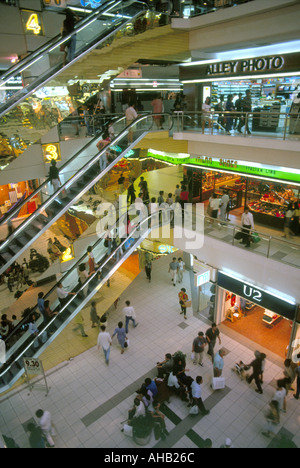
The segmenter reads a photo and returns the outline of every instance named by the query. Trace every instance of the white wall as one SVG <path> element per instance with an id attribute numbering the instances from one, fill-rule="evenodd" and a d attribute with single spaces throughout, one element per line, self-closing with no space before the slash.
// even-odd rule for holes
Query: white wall
<path id="1" fill-rule="evenodd" d="M 246 280 L 252 284 L 274 293 L 276 291 L 294 298 L 297 303 L 300 303 L 300 269 L 298 269 L 253 253 L 248 249 L 241 249 L 217 240 L 205 235 L 203 247 L 189 251 L 194 255 L 196 255 L 199 260 L 207 263 L 215 268 L 221 269 L 225 269 L 229 272 L 234 273 L 243 280 Z M 182 250 L 188 251 L 185 247 L 185 238 L 181 239 L 174 239 L 174 246 Z"/>

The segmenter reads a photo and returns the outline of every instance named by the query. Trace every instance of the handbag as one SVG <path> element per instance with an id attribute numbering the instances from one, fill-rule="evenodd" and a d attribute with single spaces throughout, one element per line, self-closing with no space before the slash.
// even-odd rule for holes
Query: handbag
<path id="1" fill-rule="evenodd" d="M 189 413 L 191 415 L 198 415 L 199 413 L 199 409 L 198 405 L 194 405 L 190 408 Z"/>
<path id="2" fill-rule="evenodd" d="M 252 235 L 252 242 L 254 243 L 258 243 L 261 239 L 258 234 L 257 232 L 253 232 Z"/>

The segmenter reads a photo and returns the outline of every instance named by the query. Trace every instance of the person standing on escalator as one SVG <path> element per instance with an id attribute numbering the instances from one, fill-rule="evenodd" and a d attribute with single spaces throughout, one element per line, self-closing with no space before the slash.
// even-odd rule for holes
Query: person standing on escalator
<path id="1" fill-rule="evenodd" d="M 70 9 L 68 7 L 65 11 L 65 13 L 66 17 L 63 23 L 62 37 L 64 37 L 70 34 L 75 30 L 75 23 L 81 19 Z M 76 44 L 76 34 L 72 34 L 74 35 L 69 39 L 65 45 L 64 51 L 65 53 L 64 61 L 64 65 L 65 65 L 73 60 L 75 56 Z M 67 47 L 67 52 L 66 50 Z"/>

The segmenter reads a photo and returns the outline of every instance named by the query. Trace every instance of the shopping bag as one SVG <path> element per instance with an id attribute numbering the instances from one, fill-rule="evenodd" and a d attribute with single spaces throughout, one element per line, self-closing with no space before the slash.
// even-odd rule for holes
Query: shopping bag
<path id="1" fill-rule="evenodd" d="M 189 414 L 192 415 L 198 415 L 199 413 L 199 407 L 197 405 L 193 405 L 190 409 Z"/>
<path id="2" fill-rule="evenodd" d="M 253 232 L 252 235 L 252 242 L 254 243 L 258 243 L 261 239 L 258 234 L 257 232 Z"/>
<path id="3" fill-rule="evenodd" d="M 240 240 L 244 237 L 243 236 L 242 232 L 237 232 L 234 237 L 234 239 L 239 240 Z"/>
<path id="4" fill-rule="evenodd" d="M 191 307 L 192 303 L 192 301 L 186 301 L 188 302 L 184 302 L 186 303 L 184 304 L 186 308 L 187 308 Z"/>
<path id="5" fill-rule="evenodd" d="M 123 429 L 124 434 L 129 437 L 133 437 L 133 427 L 128 425 L 129 424 L 124 424 Z"/>
<path id="6" fill-rule="evenodd" d="M 212 389 L 215 390 L 224 389 L 225 387 L 225 378 L 221 377 L 214 377 L 212 381 Z"/>

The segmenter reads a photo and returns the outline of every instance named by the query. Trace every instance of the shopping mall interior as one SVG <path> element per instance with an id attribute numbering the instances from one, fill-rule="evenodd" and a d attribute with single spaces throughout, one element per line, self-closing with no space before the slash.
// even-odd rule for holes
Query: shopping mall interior
<path id="1" fill-rule="evenodd" d="M 0 336 L 0 446 L 27 448 L 47 447 L 64 448 L 138 449 L 194 451 L 203 447 L 266 448 L 300 448 L 300 357 L 300 224 L 300 75 L 299 0 L 125 1 L 41 0 L 0 1 L 1 34 L 0 49 L 0 287 L 1 313 Z M 205 334 L 215 323 L 220 333 L 213 352 L 224 354 L 221 375 L 206 345 L 200 363 L 195 363 L 194 341 L 200 331 Z M 174 369 L 161 375 L 156 365 L 172 354 Z M 197 377 L 202 376 L 201 397 L 206 413 L 193 392 Z M 154 381 L 159 394 L 145 397 L 147 377 Z M 36 412 L 40 409 L 51 414 L 52 423 L 45 428 Z M 276 400 L 277 420 L 267 427 L 270 403 Z M 134 309 L 135 321 L 127 323 L 126 300 Z M 126 326 L 126 347 L 115 331 Z M 249 379 L 259 362 L 259 378 Z M 180 302 L 183 287 L 187 308 Z M 160 402 L 158 425 L 155 402 Z M 138 407 L 128 416 L 138 396 Z M 190 412 L 198 404 L 198 415 Z M 100 334 L 109 332 L 109 341 Z"/>

